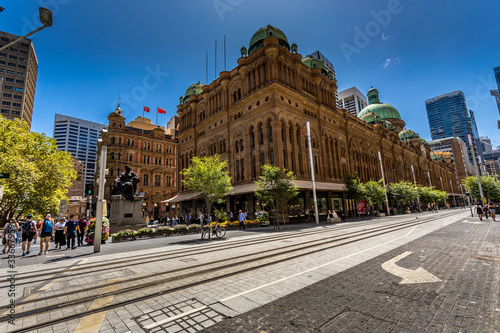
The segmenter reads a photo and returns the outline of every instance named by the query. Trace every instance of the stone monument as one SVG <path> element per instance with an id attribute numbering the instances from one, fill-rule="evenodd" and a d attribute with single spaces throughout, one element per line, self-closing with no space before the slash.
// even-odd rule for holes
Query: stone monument
<path id="1" fill-rule="evenodd" d="M 139 180 L 137 173 L 133 172 L 127 164 L 125 167 L 125 171 L 119 175 L 119 177 L 115 179 L 114 187 L 111 193 L 110 229 L 110 233 L 114 233 L 126 229 L 138 229 L 146 226 L 145 220 L 142 214 L 143 199 L 145 198 L 136 196 L 136 191 Z"/>

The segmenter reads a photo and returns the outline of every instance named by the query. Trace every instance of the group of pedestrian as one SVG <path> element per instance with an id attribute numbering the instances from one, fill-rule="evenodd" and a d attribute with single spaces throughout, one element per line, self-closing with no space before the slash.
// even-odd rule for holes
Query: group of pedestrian
<path id="1" fill-rule="evenodd" d="M 478 203 L 475 208 L 476 212 L 478 216 L 481 221 L 483 220 L 483 214 L 487 220 L 488 218 L 489 220 L 489 215 L 491 215 L 493 221 L 496 221 L 496 209 L 497 205 L 492 203 L 486 204 L 483 206 L 482 204 Z"/>
<path id="2" fill-rule="evenodd" d="M 71 215 L 69 220 L 61 219 L 56 222 L 52 219 L 51 215 L 47 214 L 43 220 L 39 218 L 33 222 L 33 217 L 30 213 L 24 221 L 19 223 L 14 219 L 10 219 L 3 228 L 3 245 L 4 243 L 3 253 L 6 253 L 7 247 L 12 247 L 17 237 L 18 232 L 21 236 L 23 256 L 31 254 L 31 245 L 33 241 L 35 245 L 38 238 L 40 241 L 40 250 L 38 254 L 47 254 L 49 247 L 50 240 L 54 236 L 55 249 L 62 249 L 62 246 L 67 246 L 66 249 L 76 249 L 75 242 L 77 242 L 78 246 L 83 246 L 84 233 L 88 223 L 83 215 L 78 220 L 76 215 Z"/>

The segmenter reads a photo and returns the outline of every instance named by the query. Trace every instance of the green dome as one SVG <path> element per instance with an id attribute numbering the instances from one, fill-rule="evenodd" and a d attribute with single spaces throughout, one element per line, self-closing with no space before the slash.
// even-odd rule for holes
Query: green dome
<path id="1" fill-rule="evenodd" d="M 419 139 L 422 145 L 426 146 L 430 145 L 427 143 L 427 141 L 420 137 Z"/>
<path id="2" fill-rule="evenodd" d="M 369 105 L 362 110 L 358 115 L 358 118 L 360 118 L 367 113 L 371 112 L 373 113 L 377 113 L 383 120 L 390 119 L 401 119 L 401 117 L 399 113 L 396 108 L 389 104 L 383 103 L 376 103 Z"/>
<path id="3" fill-rule="evenodd" d="M 401 131 L 399 134 L 399 140 L 402 141 L 406 141 L 419 138 L 419 135 L 413 131 L 409 129 L 408 129 Z"/>
<path id="4" fill-rule="evenodd" d="M 251 55 L 254 51 L 263 46 L 263 40 L 268 37 L 272 36 L 278 38 L 280 45 L 290 50 L 289 42 L 285 34 L 279 29 L 270 25 L 262 28 L 257 31 L 252 37 L 250 42 L 248 55 Z"/>
<path id="5" fill-rule="evenodd" d="M 185 93 L 185 96 L 183 97 L 187 98 L 192 95 L 197 95 L 201 93 L 202 92 L 202 88 L 204 85 L 200 83 L 200 81 L 197 83 L 190 86 L 189 86 Z"/>
<path id="6" fill-rule="evenodd" d="M 326 75 L 328 74 L 327 68 L 326 67 L 323 62 L 319 59 L 312 57 L 309 55 L 302 59 L 302 63 L 311 69 L 316 68 L 321 68 L 321 72 Z"/>
<path id="7" fill-rule="evenodd" d="M 382 120 L 378 114 L 371 112 L 367 112 L 369 113 L 364 114 L 360 119 L 371 125 L 377 124 L 382 122 Z"/>

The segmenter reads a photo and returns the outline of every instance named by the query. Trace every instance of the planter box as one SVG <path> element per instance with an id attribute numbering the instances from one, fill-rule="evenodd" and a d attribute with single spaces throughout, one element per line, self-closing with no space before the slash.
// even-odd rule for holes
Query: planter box
<path id="1" fill-rule="evenodd" d="M 120 242 L 131 241 L 136 239 L 136 235 L 128 235 L 124 236 L 115 236 L 110 239 L 112 239 L 111 242 L 114 243 Z"/>
<path id="2" fill-rule="evenodd" d="M 341 222 L 341 218 L 339 217 L 335 218 L 332 218 L 330 221 L 330 223 L 337 223 Z"/>

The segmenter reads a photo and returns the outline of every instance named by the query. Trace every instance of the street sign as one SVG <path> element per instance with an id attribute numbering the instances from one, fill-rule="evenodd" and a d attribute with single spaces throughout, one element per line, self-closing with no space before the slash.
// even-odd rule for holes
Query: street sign
<path id="1" fill-rule="evenodd" d="M 10 173 L 0 173 L 0 179 L 6 179 L 10 178 Z"/>

